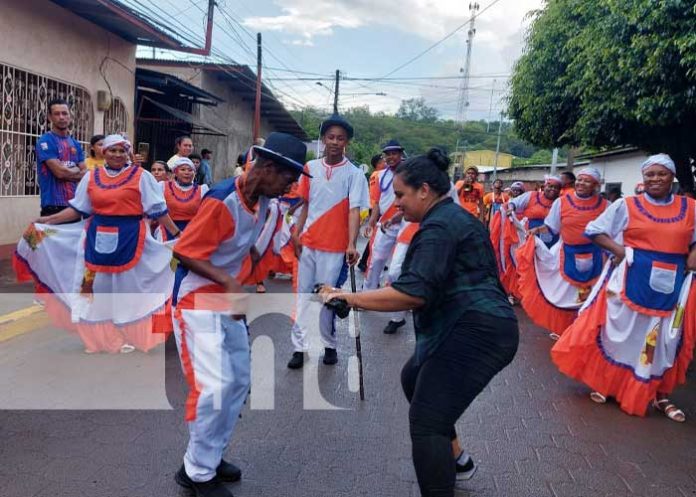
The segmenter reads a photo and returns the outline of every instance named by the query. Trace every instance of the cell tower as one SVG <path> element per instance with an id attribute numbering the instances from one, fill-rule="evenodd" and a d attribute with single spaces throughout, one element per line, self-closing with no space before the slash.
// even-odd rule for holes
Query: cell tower
<path id="1" fill-rule="evenodd" d="M 457 120 L 463 125 L 466 119 L 466 113 L 469 106 L 469 93 L 471 66 L 471 59 L 473 40 L 476 32 L 475 23 L 476 16 L 480 8 L 478 3 L 474 2 L 469 4 L 469 9 L 470 17 L 468 35 L 466 43 L 466 55 L 464 67 L 461 71 L 462 75 L 457 111 Z"/>

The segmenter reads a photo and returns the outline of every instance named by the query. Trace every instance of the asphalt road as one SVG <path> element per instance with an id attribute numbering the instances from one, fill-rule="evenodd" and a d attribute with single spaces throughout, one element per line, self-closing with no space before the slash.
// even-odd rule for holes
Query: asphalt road
<path id="1" fill-rule="evenodd" d="M 173 482 L 173 474 L 180 465 L 187 438 L 183 417 L 184 383 L 173 342 L 149 354 L 85 355 L 77 337 L 51 327 L 39 311 L 0 325 L 0 421 L 0 477 L 3 497 L 59 496 L 152 497 L 188 495 Z M 404 497 L 419 495 L 411 462 L 406 403 L 400 390 L 399 371 L 415 345 L 410 324 L 392 337 L 381 333 L 387 317 L 372 313 L 362 313 L 366 400 L 362 403 L 355 392 L 353 364 L 354 340 L 348 335 L 348 320 L 339 323 L 339 364 L 331 368 L 318 363 L 318 353 L 304 373 L 284 367 L 291 353 L 289 318 L 278 314 L 263 315 L 250 325 L 254 344 L 252 393 L 226 457 L 243 467 L 243 481 L 229 486 L 237 497 L 296 497 L 359 496 Z M 548 358 L 551 341 L 518 310 L 522 339 L 517 357 L 478 398 L 457 424 L 461 440 L 479 466 L 477 474 L 458 491 L 461 496 L 501 497 L 590 496 L 696 496 L 696 377 L 672 397 L 687 413 L 687 424 L 677 424 L 653 412 L 646 418 L 627 417 L 614 404 L 597 405 L 588 400 L 588 389 L 558 374 Z M 1 311 L 9 314 L 32 305 L 30 295 L 2 297 Z M 0 289 L 29 291 L 0 277 Z M 325 405 L 321 405 L 311 393 L 313 385 L 318 385 Z M 12 324 L 18 332 L 3 341 L 3 330 Z M 269 288 L 281 291 L 289 286 L 288 281 L 273 282 Z"/>

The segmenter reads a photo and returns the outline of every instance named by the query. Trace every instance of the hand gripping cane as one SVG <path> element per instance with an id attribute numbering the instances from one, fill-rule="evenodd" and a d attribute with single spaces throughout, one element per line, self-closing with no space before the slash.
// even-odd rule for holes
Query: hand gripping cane
<path id="1" fill-rule="evenodd" d="M 363 371 L 360 332 L 360 326 L 358 314 L 356 309 L 354 309 L 353 314 L 355 334 L 356 348 L 356 352 L 358 363 L 359 387 L 360 398 L 363 402 L 365 398 L 364 392 Z M 356 285 L 355 268 L 353 264 L 349 266 L 352 293 L 356 293 Z"/>

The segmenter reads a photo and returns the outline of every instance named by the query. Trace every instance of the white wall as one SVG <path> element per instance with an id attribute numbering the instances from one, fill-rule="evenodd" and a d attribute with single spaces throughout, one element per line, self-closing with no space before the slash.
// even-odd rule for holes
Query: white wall
<path id="1" fill-rule="evenodd" d="M 120 62 L 107 61 L 104 67 L 104 74 L 111 87 L 114 97 L 119 97 L 127 108 L 129 120 L 128 131 L 133 136 L 135 46 L 47 0 L 3 0 L 0 9 L 0 31 L 3 41 L 0 45 L 0 62 L 28 71 L 83 87 L 90 93 L 94 109 L 94 134 L 101 133 L 103 129 L 103 112 L 97 111 L 96 106 L 98 89 L 108 91 L 108 86 L 99 72 L 100 63 L 108 56 Z M 16 243 L 29 222 L 39 215 L 39 197 L 0 197 L 0 245 Z"/>
<path id="2" fill-rule="evenodd" d="M 135 94 L 134 74 L 136 46 L 49 1 L 41 0 L 3 0 L 0 18 L 0 30 L 2 37 L 0 48 L 0 61 L 36 73 L 84 87 L 91 95 L 94 108 L 94 134 L 103 132 L 103 112 L 96 110 L 97 90 L 108 91 L 109 87 L 99 72 L 99 67 L 106 56 L 112 59 L 105 62 L 104 73 L 114 95 L 122 100 L 128 112 L 129 120 L 128 133 L 133 134 L 133 110 Z"/>
<path id="3" fill-rule="evenodd" d="M 633 195 L 636 184 L 643 182 L 640 168 L 641 164 L 647 159 L 648 155 L 640 150 L 628 153 L 613 155 L 606 157 L 599 157 L 591 160 L 591 165 L 598 168 L 602 175 L 603 180 L 602 191 L 605 191 L 606 184 L 611 183 L 622 183 L 622 192 L 626 195 Z M 577 167 L 573 169 L 576 176 L 582 167 Z"/>

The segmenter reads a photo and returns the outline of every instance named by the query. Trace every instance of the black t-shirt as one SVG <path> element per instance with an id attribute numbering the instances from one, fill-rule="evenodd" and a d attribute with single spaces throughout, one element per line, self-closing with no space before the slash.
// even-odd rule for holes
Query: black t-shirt
<path id="1" fill-rule="evenodd" d="M 425 300 L 425 305 L 414 312 L 414 325 L 417 339 L 416 352 L 418 360 L 424 359 L 446 338 L 457 322 L 467 312 L 474 311 L 503 319 L 515 320 L 516 316 L 499 282 L 496 259 L 485 227 L 478 219 L 453 202 L 451 198 L 446 198 L 431 208 L 422 221 L 419 230 L 413 238 L 404 260 L 400 277 L 391 286 L 398 291 Z"/>

